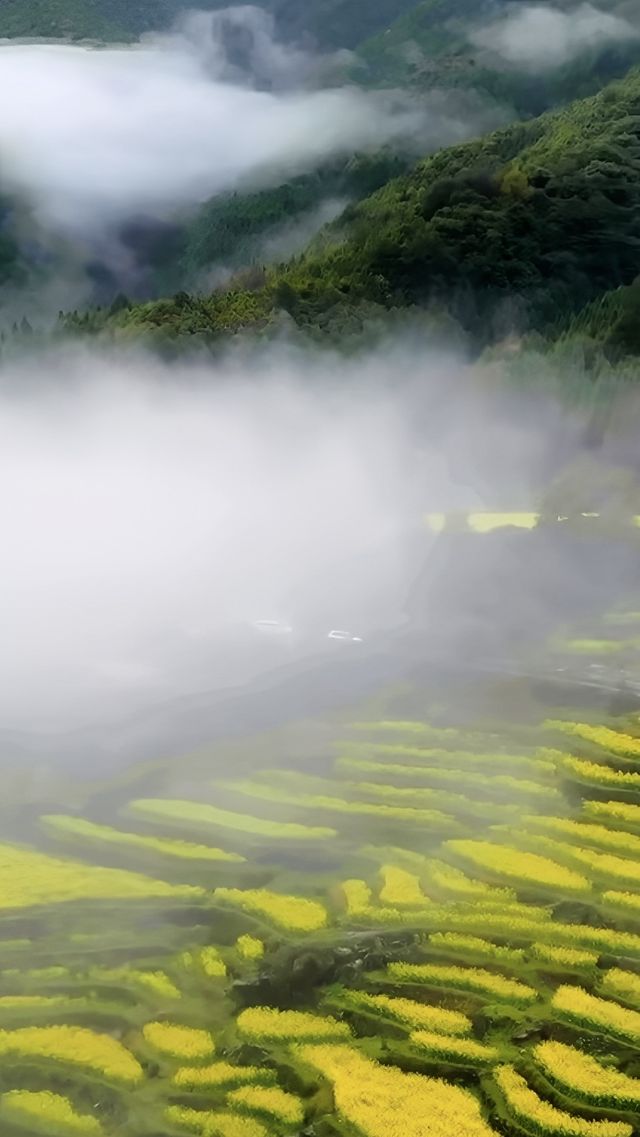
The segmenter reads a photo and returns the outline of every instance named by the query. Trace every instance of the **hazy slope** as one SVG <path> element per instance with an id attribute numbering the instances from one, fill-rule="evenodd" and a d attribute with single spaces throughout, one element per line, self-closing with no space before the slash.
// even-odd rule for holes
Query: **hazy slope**
<path id="1" fill-rule="evenodd" d="M 627 70 L 634 63 L 640 61 L 640 11 L 632 0 L 595 0 L 595 6 L 575 0 L 555 0 L 549 3 L 514 3 L 507 0 L 422 0 L 382 31 L 359 44 L 357 53 L 359 64 L 353 71 L 354 77 L 370 84 L 412 86 L 419 90 L 472 88 L 512 108 L 518 115 L 539 114 L 557 104 L 588 95 Z"/>
<path id="2" fill-rule="evenodd" d="M 307 255 L 269 274 L 266 285 L 255 291 L 235 290 L 200 299 L 186 297 L 132 308 L 109 321 L 116 328 L 158 330 L 168 335 L 215 334 L 268 320 L 279 309 L 285 309 L 299 326 L 339 331 L 345 316 L 364 302 L 390 308 L 439 302 L 483 343 L 515 327 L 542 327 L 594 300 L 602 292 L 631 283 L 637 273 L 640 248 L 640 189 L 637 172 L 640 155 L 640 70 L 598 95 L 525 124 L 518 124 L 481 139 L 441 151 L 351 209 L 313 244 Z M 103 325 L 103 316 L 89 319 L 90 326 Z"/>
<path id="3" fill-rule="evenodd" d="M 231 6 L 227 0 L 83 0 L 0 0 L 0 37 L 46 37 L 80 39 L 84 38 L 110 41 L 135 39 L 142 33 L 168 27 L 181 12 L 196 8 L 202 10 L 221 9 Z M 368 5 L 360 0 L 283 0 L 258 0 L 258 6 L 265 8 L 275 15 L 280 33 L 292 39 L 308 36 L 320 45 L 332 47 L 354 47 L 366 37 L 373 35 L 411 6 L 412 0 L 376 0 Z"/>

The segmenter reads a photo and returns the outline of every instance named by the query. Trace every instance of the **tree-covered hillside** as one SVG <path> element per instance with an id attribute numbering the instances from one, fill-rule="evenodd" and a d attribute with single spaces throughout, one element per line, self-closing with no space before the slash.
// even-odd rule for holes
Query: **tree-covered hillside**
<path id="1" fill-rule="evenodd" d="M 436 305 L 456 319 L 479 346 L 514 329 L 547 329 L 564 313 L 567 318 L 611 289 L 630 284 L 639 272 L 640 250 L 640 70 L 595 96 L 533 120 L 440 152 L 420 163 L 412 173 L 391 181 L 378 192 L 351 207 L 299 258 L 266 274 L 266 283 L 254 290 L 230 289 L 203 298 L 186 296 L 128 308 L 105 320 L 113 329 L 158 330 L 171 336 L 198 334 L 208 336 L 265 322 L 284 309 L 299 327 L 339 329 L 357 310 L 372 304 L 381 309 Z M 82 319 L 83 326 L 102 327 L 106 317 L 101 312 Z"/>
<path id="2" fill-rule="evenodd" d="M 44 37 L 125 41 L 137 38 L 141 33 L 169 26 L 178 15 L 190 9 L 219 9 L 232 6 L 227 0 L 103 0 L 0 0 L 0 37 Z M 365 38 L 375 34 L 411 6 L 412 0 L 377 0 L 364 4 L 359 0 L 281 0 L 256 0 L 257 6 L 265 8 L 274 14 L 280 34 L 289 39 L 309 37 L 320 45 L 334 48 L 354 47 Z"/>
<path id="3" fill-rule="evenodd" d="M 597 0 L 597 8 L 606 18 L 612 16 L 629 21 L 638 31 L 638 39 L 630 35 L 610 38 L 604 33 L 580 46 L 577 39 L 568 58 L 551 67 L 554 56 L 548 52 L 547 66 L 523 66 L 523 59 L 516 62 L 506 59 L 481 34 L 516 12 L 518 5 L 506 0 L 421 0 L 385 29 L 361 43 L 358 49 L 359 65 L 352 70 L 359 81 L 375 85 L 413 87 L 417 90 L 471 88 L 509 108 L 517 115 L 536 115 L 556 105 L 593 93 L 640 61 L 640 12 L 633 0 Z M 554 0 L 550 8 L 575 20 L 579 16 L 577 0 Z"/>

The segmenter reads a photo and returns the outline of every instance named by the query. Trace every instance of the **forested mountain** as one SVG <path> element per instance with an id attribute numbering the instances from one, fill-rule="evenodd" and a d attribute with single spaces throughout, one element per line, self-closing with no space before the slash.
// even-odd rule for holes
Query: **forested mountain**
<path id="1" fill-rule="evenodd" d="M 436 154 L 350 208 L 304 254 L 283 267 L 267 271 L 265 282 L 253 290 L 234 288 L 205 297 L 188 296 L 124 309 L 105 319 L 112 330 L 154 330 L 165 335 L 215 335 L 246 326 L 265 325 L 283 309 L 300 328 L 340 330 L 373 304 L 382 310 L 434 305 L 457 321 L 479 347 L 514 329 L 551 329 L 562 311 L 569 318 L 607 292 L 632 284 L 640 265 L 640 69 L 596 95 L 566 108 Z M 623 332 L 621 294 L 615 291 L 602 310 L 587 308 L 583 320 L 603 339 L 613 334 L 631 350 L 634 336 Z M 81 327 L 105 327 L 104 312 L 82 318 Z"/>
<path id="2" fill-rule="evenodd" d="M 278 326 L 281 320 L 314 335 L 347 337 L 388 312 L 428 311 L 478 350 L 513 332 L 564 344 L 578 339 L 613 360 L 637 352 L 638 289 L 632 286 L 640 268 L 640 71 L 628 65 L 640 57 L 640 14 L 633 0 L 600 0 L 598 9 L 561 0 L 545 8 L 500 0 L 380 0 L 366 8 L 355 0 L 262 0 L 287 38 L 334 47 L 356 47 L 349 74 L 360 87 L 406 87 L 419 103 L 437 89 L 495 103 L 514 124 L 489 135 L 441 151 L 420 161 L 392 148 L 327 163 L 279 184 L 218 194 L 198 207 L 161 222 L 133 217 L 116 236 L 126 254 L 141 264 L 132 301 L 121 295 L 122 283 L 99 263 L 88 268 L 96 282 L 87 303 L 104 305 L 64 317 L 63 327 L 128 335 L 150 332 L 165 339 L 198 336 L 208 341 L 234 330 Z M 0 0 L 0 33 L 123 39 L 163 26 L 192 4 L 177 0 Z M 75 268 L 74 254 L 40 232 L 21 202 L 5 199 L 0 218 L 0 285 L 11 288 L 67 262 Z M 540 40 L 540 13 L 556 21 L 556 44 Z M 201 0 L 200 8 L 226 7 L 224 0 Z"/>
<path id="3" fill-rule="evenodd" d="M 0 0 L 0 37 L 45 37 L 123 41 L 135 39 L 142 33 L 168 27 L 178 15 L 191 9 L 212 10 L 230 7 L 229 0 Z M 257 5 L 273 13 L 280 33 L 288 39 L 310 39 L 321 46 L 335 48 L 353 48 L 364 39 L 383 29 L 401 13 L 411 8 L 413 0 L 373 0 L 365 5 L 359 0 L 263 0 L 256 0 Z"/>
<path id="4" fill-rule="evenodd" d="M 435 88 L 475 90 L 505 106 L 510 106 L 516 115 L 536 115 L 553 106 L 595 92 L 612 79 L 621 75 L 635 62 L 640 62 L 640 11 L 633 0 L 601 0 L 595 17 L 592 10 L 571 0 L 556 0 L 546 13 L 543 5 L 532 6 L 535 15 L 524 16 L 530 6 L 519 0 L 422 0 L 382 31 L 361 43 L 357 49 L 358 64 L 352 74 L 361 82 L 384 86 L 397 85 L 423 91 Z M 638 37 L 624 33 L 625 23 L 637 30 Z"/>

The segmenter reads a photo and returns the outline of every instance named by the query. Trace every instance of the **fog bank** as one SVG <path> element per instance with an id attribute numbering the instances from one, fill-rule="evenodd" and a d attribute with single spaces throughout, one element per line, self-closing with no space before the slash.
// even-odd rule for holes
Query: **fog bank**
<path id="1" fill-rule="evenodd" d="M 305 55 L 275 42 L 263 15 L 242 7 L 229 13 L 194 13 L 173 33 L 146 36 L 138 46 L 93 49 L 83 46 L 5 43 L 0 49 L 0 163 L 4 184 L 30 195 L 43 222 L 72 231 L 113 224 L 137 213 L 161 215 L 246 184 L 267 185 L 309 169 L 325 160 L 431 131 L 430 114 L 403 96 L 365 92 L 352 87 L 316 86 L 323 72 Z M 238 46 L 229 45 L 229 28 L 250 37 L 237 64 Z M 445 114 L 435 125 L 437 132 L 455 136 L 463 124 L 447 123 Z"/>
<path id="2" fill-rule="evenodd" d="M 471 33 L 472 42 L 497 54 L 513 65 L 536 70 L 549 70 L 562 66 L 586 51 L 610 44 L 621 43 L 640 37 L 640 20 L 634 24 L 588 3 L 581 3 L 568 12 L 549 5 L 513 5 L 507 16 Z"/>

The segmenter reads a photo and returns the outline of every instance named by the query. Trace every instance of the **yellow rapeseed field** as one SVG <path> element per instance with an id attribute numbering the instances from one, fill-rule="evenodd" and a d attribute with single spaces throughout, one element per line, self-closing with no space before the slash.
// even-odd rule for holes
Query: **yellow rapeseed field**
<path id="1" fill-rule="evenodd" d="M 391 1018 L 409 1028 L 418 1029 L 425 1029 L 429 1031 L 453 1035 L 462 1035 L 470 1032 L 472 1025 L 471 1020 L 461 1012 L 400 997 L 369 993 L 355 989 L 345 989 L 341 995 L 341 1002 L 345 1007 L 357 1011 L 371 1012 Z"/>
<path id="2" fill-rule="evenodd" d="M 55 1026 L 31 1027 L 0 1031 L 0 1057 L 48 1058 L 97 1072 L 111 1079 L 128 1083 L 136 1083 L 142 1080 L 143 1074 L 142 1068 L 133 1055 L 117 1040 L 106 1034 L 101 1034 L 80 1026 L 59 1025 Z"/>
<path id="3" fill-rule="evenodd" d="M 214 900 L 226 902 L 240 908 L 253 915 L 262 917 L 288 931 L 295 932 L 310 932 L 325 927 L 328 921 L 327 911 L 320 902 L 302 897 L 285 895 L 262 889 L 247 890 L 219 887 L 214 890 Z"/>
<path id="4" fill-rule="evenodd" d="M 338 1115 L 365 1137 L 452 1137 L 452 1122 L 455 1126 L 455 1137 L 495 1137 L 495 1133 L 483 1117 L 477 1098 L 468 1090 L 441 1080 L 381 1066 L 349 1046 L 329 1045 L 304 1045 L 294 1048 L 300 1059 L 332 1084 Z"/>
<path id="5" fill-rule="evenodd" d="M 618 756 L 632 760 L 640 758 L 640 739 L 605 726 L 555 720 L 548 720 L 544 725 L 549 728 L 562 732 L 570 736 L 578 737 Z"/>
<path id="6" fill-rule="evenodd" d="M 275 1072 L 266 1067 L 244 1066 L 236 1066 L 224 1061 L 218 1061 L 206 1066 L 190 1067 L 181 1067 L 174 1074 L 172 1080 L 173 1084 L 179 1087 L 191 1089 L 218 1087 L 230 1087 L 250 1083 L 256 1083 L 269 1082 L 275 1079 Z"/>
<path id="7" fill-rule="evenodd" d="M 564 756 L 559 764 L 565 772 L 581 781 L 592 784 L 625 789 L 640 789 L 640 772 L 615 770 L 607 766 L 572 756 Z"/>
<path id="8" fill-rule="evenodd" d="M 89 979 L 94 980 L 98 983 L 131 985 L 148 992 L 162 999 L 175 1000 L 181 998 L 181 992 L 165 973 L 159 970 L 155 971 L 144 971 L 126 967 L 116 968 L 102 968 L 96 967 L 90 969 L 87 974 Z"/>
<path id="9" fill-rule="evenodd" d="M 201 949 L 198 953 L 198 961 L 207 978 L 224 978 L 227 974 L 226 966 L 217 949 L 212 946 L 208 946 Z"/>
<path id="10" fill-rule="evenodd" d="M 162 799 L 139 799 L 129 803 L 128 810 L 134 815 L 145 819 L 196 827 L 200 829 L 219 828 L 251 836 L 294 842 L 323 840 L 337 835 L 335 830 L 327 827 L 308 826 L 291 822 L 278 822 L 225 810 L 202 802 Z"/>
<path id="11" fill-rule="evenodd" d="M 11 1090 L 0 1097 L 0 1119 L 9 1124 L 13 1122 L 33 1134 L 43 1134 L 47 1137 L 53 1132 L 63 1132 L 75 1137 L 98 1137 L 103 1131 L 99 1121 L 91 1115 L 77 1113 L 69 1099 L 55 1093 L 44 1091 Z"/>
<path id="12" fill-rule="evenodd" d="M 480 956 L 500 962 L 509 962 L 518 963 L 523 961 L 525 957 L 524 949 L 498 945 L 492 942 L 479 937 L 451 932 L 437 932 L 429 935 L 429 943 L 435 948 L 445 951 Z"/>
<path id="13" fill-rule="evenodd" d="M 304 1110 L 300 1099 L 276 1086 L 254 1086 L 243 1086 L 230 1092 L 227 1096 L 227 1102 L 229 1106 L 240 1111 L 247 1111 L 251 1113 L 264 1114 L 288 1126 L 299 1126 L 304 1119 Z"/>
<path id="14" fill-rule="evenodd" d="M 617 968 L 613 968 L 604 972 L 599 987 L 602 994 L 640 1007 L 640 974 Z"/>
<path id="15" fill-rule="evenodd" d="M 327 795 L 306 793 L 268 785 L 256 782 L 244 782 L 240 783 L 229 783 L 228 787 L 236 792 L 246 793 L 250 797 L 313 810 L 323 810 L 330 813 L 369 817 L 380 820 L 400 821 L 422 825 L 435 825 L 448 827 L 453 819 L 440 811 L 436 810 L 362 801 L 351 801 Z"/>
<path id="16" fill-rule="evenodd" d="M 419 787 L 423 783 L 456 788 L 463 786 L 467 794 L 472 794 L 474 790 L 489 794 L 494 791 L 496 795 L 507 791 L 514 796 L 519 795 L 527 799 L 544 798 L 552 802 L 560 799 L 559 791 L 553 786 L 529 779 L 519 778 L 506 774 L 485 775 L 462 768 L 454 769 L 443 766 L 406 765 L 380 762 L 365 759 L 343 757 L 336 760 L 336 770 L 343 774 L 384 776 L 392 782 L 399 778 Z M 408 813 L 428 812 L 407 810 Z"/>
<path id="17" fill-rule="evenodd" d="M 640 805 L 626 802 L 588 800 L 583 803 L 583 813 L 587 816 L 614 822 L 623 825 L 627 825 L 632 828 L 636 827 L 640 830 Z"/>
<path id="18" fill-rule="evenodd" d="M 418 877 L 402 868 L 391 865 L 383 865 L 380 871 L 382 883 L 379 893 L 379 899 L 382 904 L 387 904 L 401 908 L 409 908 L 422 907 L 430 902 L 428 897 L 424 894 Z"/>
<path id="19" fill-rule="evenodd" d="M 564 818 L 531 815 L 523 817 L 521 822 L 529 828 L 541 829 L 584 845 L 593 845 L 610 852 L 619 852 L 625 856 L 640 856 L 640 836 L 634 835 L 587 822 Z"/>
<path id="20" fill-rule="evenodd" d="M 485 897 L 506 902 L 516 900 L 516 894 L 514 890 L 509 888 L 499 888 L 477 879 L 470 877 L 457 867 L 436 859 L 429 859 L 426 863 L 425 870 L 429 880 L 438 890 L 455 899 L 461 899 Z"/>
<path id="21" fill-rule="evenodd" d="M 640 895 L 636 892 L 632 893 L 624 891 L 610 890 L 605 890 L 602 895 L 602 899 L 605 903 L 624 910 L 630 914 L 636 916 L 640 914 Z"/>
<path id="22" fill-rule="evenodd" d="M 65 860 L 9 844 L 0 844 L 0 909 L 13 909 L 78 900 L 120 900 L 142 898 L 197 898 L 205 895 L 203 889 L 185 885 L 174 885 L 133 872 L 88 865 L 71 860 Z"/>
<path id="23" fill-rule="evenodd" d="M 166 1120 L 171 1124 L 205 1137 L 270 1137 L 267 1128 L 255 1118 L 242 1116 L 231 1112 L 218 1112 L 198 1110 L 183 1106 L 171 1105 L 165 1111 Z"/>
<path id="24" fill-rule="evenodd" d="M 470 991 L 492 998 L 511 1000 L 518 1002 L 531 1002 L 537 998 L 537 992 L 529 986 L 517 980 L 507 978 L 479 968 L 433 964 L 414 964 L 394 962 L 387 965 L 387 972 L 390 977 L 397 980 L 448 986 Z"/>
<path id="25" fill-rule="evenodd" d="M 445 843 L 445 847 L 480 869 L 511 882 L 516 882 L 525 887 L 532 885 L 556 890 L 568 893 L 585 893 L 590 891 L 590 883 L 584 876 L 543 856 L 514 848 L 485 841 L 467 840 L 450 840 Z"/>
<path id="26" fill-rule="evenodd" d="M 537 839 L 540 845 L 553 856 L 584 868 L 599 879 L 605 881 L 628 883 L 635 883 L 640 882 L 640 860 L 636 861 L 610 853 L 600 852 L 575 845 L 563 843 L 538 834 Z"/>
<path id="27" fill-rule="evenodd" d="M 473 1039 L 455 1038 L 429 1031 L 415 1031 L 410 1034 L 410 1041 L 418 1047 L 432 1054 L 436 1057 L 449 1058 L 453 1061 L 466 1062 L 473 1064 L 489 1064 L 497 1062 L 500 1058 L 500 1053 L 495 1047 L 481 1043 Z"/>
<path id="28" fill-rule="evenodd" d="M 241 863 L 246 859 L 238 853 L 225 851 L 218 848 L 170 838 L 162 838 L 123 831 L 78 817 L 62 815 L 44 815 L 40 819 L 45 828 L 58 834 L 74 837 L 83 838 L 92 843 L 139 849 L 144 851 L 186 860 L 216 861 L 220 862 Z"/>
<path id="29" fill-rule="evenodd" d="M 534 942 L 531 947 L 531 951 L 534 957 L 545 963 L 556 964 L 561 967 L 594 967 L 598 960 L 598 953 L 590 951 L 586 949 L 574 948 L 542 942 Z"/>
<path id="30" fill-rule="evenodd" d="M 561 986 L 555 992 L 551 1000 L 552 1006 L 561 1018 L 596 1032 L 603 1032 L 631 1042 L 637 1045 L 640 1041 L 640 1013 L 620 1006 L 616 1003 L 593 996 L 580 987 L 568 986 Z"/>
<path id="31" fill-rule="evenodd" d="M 537 1044 L 532 1051 L 537 1063 L 546 1075 L 563 1089 L 585 1100 L 621 1108 L 640 1105 L 640 1079 L 630 1077 L 611 1066 L 605 1066 L 595 1058 L 569 1045 L 553 1040 L 548 1040 Z"/>
<path id="32" fill-rule="evenodd" d="M 568 1113 L 557 1108 L 537 1095 L 528 1085 L 524 1078 L 511 1066 L 502 1066 L 495 1070 L 494 1077 L 510 1111 L 527 1126 L 535 1128 L 538 1132 L 569 1137 L 631 1137 L 634 1129 L 629 1123 L 601 1120 L 588 1120 Z"/>
<path id="33" fill-rule="evenodd" d="M 146 1042 L 159 1052 L 181 1059 L 196 1059 L 210 1057 L 215 1052 L 215 1043 L 210 1033 L 204 1030 L 162 1021 L 146 1023 L 142 1030 L 143 1036 Z"/>
<path id="34" fill-rule="evenodd" d="M 371 904 L 372 896 L 371 890 L 364 880 L 356 879 L 349 879 L 340 883 L 337 890 L 341 902 L 348 915 L 357 915 L 367 912 Z"/>
<path id="35" fill-rule="evenodd" d="M 351 1037 L 350 1029 L 346 1023 L 342 1023 L 329 1016 L 325 1017 L 313 1013 L 256 1006 L 241 1011 L 236 1020 L 237 1028 L 242 1036 L 253 1041 L 309 1040 Z"/>
<path id="36" fill-rule="evenodd" d="M 262 940 L 247 934 L 239 936 L 236 942 L 236 949 L 242 958 L 248 960 L 256 960 L 260 959 L 264 956 L 265 946 Z"/>

